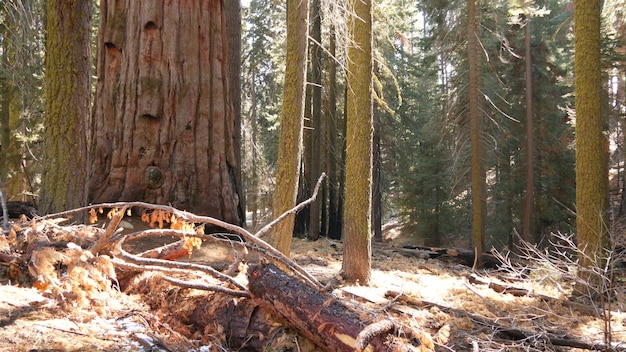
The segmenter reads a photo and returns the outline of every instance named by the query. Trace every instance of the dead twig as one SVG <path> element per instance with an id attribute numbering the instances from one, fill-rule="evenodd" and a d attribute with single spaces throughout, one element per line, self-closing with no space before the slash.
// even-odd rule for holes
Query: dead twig
<path id="1" fill-rule="evenodd" d="M 320 187 L 322 182 L 326 175 L 322 173 L 319 178 L 314 189 L 312 196 L 306 200 L 302 202 L 295 207 L 287 211 L 271 222 L 255 233 L 255 236 L 260 238 L 267 234 L 270 230 L 284 219 L 291 214 L 295 214 L 311 203 L 315 201 Z"/>
<path id="2" fill-rule="evenodd" d="M 132 269 L 140 269 L 142 266 L 148 268 L 142 270 L 162 270 L 159 268 L 164 268 L 179 269 L 199 271 L 208 274 L 221 281 L 229 283 L 240 289 L 240 290 L 247 291 L 246 287 L 235 280 L 231 277 L 220 272 L 209 266 L 191 263 L 164 260 L 148 258 L 144 258 L 130 254 L 121 248 L 121 242 L 116 245 L 115 252 L 116 255 L 125 260 L 140 266 Z M 119 261 L 115 261 L 115 263 L 120 263 Z"/>

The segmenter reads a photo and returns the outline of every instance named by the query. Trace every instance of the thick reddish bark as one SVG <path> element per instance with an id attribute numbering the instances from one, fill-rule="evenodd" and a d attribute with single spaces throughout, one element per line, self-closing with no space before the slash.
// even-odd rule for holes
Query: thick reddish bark
<path id="1" fill-rule="evenodd" d="M 250 267 L 248 272 L 249 290 L 260 306 L 286 322 L 288 326 L 294 329 L 315 343 L 323 351 L 408 351 L 425 350 L 420 347 L 413 346 L 409 341 L 392 335 L 395 325 L 392 321 L 376 319 L 373 315 L 365 310 L 359 310 L 355 307 L 349 307 L 337 298 L 329 294 L 321 292 L 291 276 L 272 264 Z M 426 348 L 432 348 L 432 342 L 414 339 L 413 343 Z M 383 328 L 378 327 L 382 324 Z"/>
<path id="2" fill-rule="evenodd" d="M 238 225 L 241 221 L 236 177 L 238 166 L 235 154 L 235 125 L 228 80 L 226 35 L 223 2 L 219 0 L 197 2 L 156 0 L 150 1 L 101 1 L 101 10 L 97 69 L 98 77 L 91 135 L 91 148 L 92 162 L 89 191 L 90 202 L 139 201 L 170 205 L 200 214 L 212 216 Z"/>

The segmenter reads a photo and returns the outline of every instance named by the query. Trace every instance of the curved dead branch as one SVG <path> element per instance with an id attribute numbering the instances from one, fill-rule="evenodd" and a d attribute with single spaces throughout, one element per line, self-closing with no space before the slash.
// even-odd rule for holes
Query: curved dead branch
<path id="1" fill-rule="evenodd" d="M 317 288 L 323 287 L 316 278 L 288 257 L 260 238 L 290 214 L 296 213 L 315 200 L 325 175 L 323 173 L 318 180 L 311 197 L 286 212 L 254 234 L 242 227 L 208 216 L 201 216 L 166 205 L 159 205 L 142 202 L 119 202 L 95 204 L 54 214 L 39 217 L 38 220 L 54 218 L 67 217 L 82 212 L 99 210 L 105 208 L 113 209 L 110 222 L 107 227 L 104 235 L 90 248 L 94 254 L 106 248 L 115 248 L 114 253 L 124 260 L 140 265 L 155 267 L 160 266 L 167 268 L 186 268 L 203 271 L 222 281 L 228 282 L 245 291 L 243 286 L 230 277 L 210 267 L 202 266 L 203 268 L 196 267 L 192 264 L 144 258 L 128 253 L 121 249 L 121 242 L 155 236 L 171 235 L 181 238 L 198 238 L 204 241 L 215 241 L 236 243 L 244 248 L 263 254 L 270 261 L 290 271 L 302 280 Z M 116 231 L 127 209 L 140 208 L 148 210 L 157 210 L 167 212 L 177 219 L 198 225 L 211 225 L 225 229 L 228 233 L 201 234 L 185 231 L 169 229 L 154 229 L 123 235 Z M 243 241 L 239 242 L 224 238 L 233 235 L 239 236 Z"/>

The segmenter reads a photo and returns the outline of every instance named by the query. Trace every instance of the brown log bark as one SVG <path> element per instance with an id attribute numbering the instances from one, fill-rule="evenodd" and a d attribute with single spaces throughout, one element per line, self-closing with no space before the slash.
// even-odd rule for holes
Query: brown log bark
<path id="1" fill-rule="evenodd" d="M 422 344 L 416 348 L 404 340 L 388 334 L 388 329 L 380 330 L 381 334 L 369 334 L 368 331 L 380 331 L 376 329 L 365 329 L 370 325 L 378 323 L 370 313 L 346 305 L 331 295 L 319 291 L 286 274 L 272 264 L 250 267 L 248 274 L 249 290 L 262 307 L 284 320 L 287 324 L 312 341 L 321 349 L 327 351 L 349 351 L 362 350 L 366 351 L 427 350 L 432 349 L 432 341 L 412 340 Z M 364 329 L 367 333 L 359 335 Z M 365 346 L 361 349 L 357 349 L 359 345 Z"/>
<path id="2" fill-rule="evenodd" d="M 272 318 L 252 300 L 242 300 L 236 303 L 232 298 L 225 295 L 215 294 L 211 300 L 203 300 L 199 302 L 189 319 L 199 331 L 203 331 L 206 334 L 224 334 L 230 348 L 234 350 L 259 351 L 266 350 L 267 345 L 272 342 L 268 339 L 276 322 L 269 320 Z"/>
<path id="3" fill-rule="evenodd" d="M 7 204 L 8 218 L 18 218 L 22 215 L 25 215 L 29 219 L 37 215 L 37 209 L 35 209 L 33 205 L 27 202 L 15 201 L 8 201 Z"/>

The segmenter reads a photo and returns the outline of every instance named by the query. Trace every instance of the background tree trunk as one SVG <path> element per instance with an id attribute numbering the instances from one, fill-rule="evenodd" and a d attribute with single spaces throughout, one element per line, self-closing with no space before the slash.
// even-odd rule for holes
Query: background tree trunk
<path id="1" fill-rule="evenodd" d="M 311 77 L 309 87 L 311 95 L 311 113 L 310 118 L 311 122 L 310 159 L 308 175 L 308 183 L 311 193 L 316 181 L 322 173 L 322 166 L 324 163 L 326 144 L 322 122 L 322 83 L 321 60 L 321 50 L 320 45 L 322 41 L 321 34 L 321 23 L 320 0 L 311 0 L 311 37 L 318 43 L 312 42 L 309 49 L 310 53 Z M 308 238 L 312 240 L 317 240 L 320 236 L 322 228 L 321 225 L 321 215 L 323 203 L 323 192 L 310 206 L 308 230 Z"/>
<path id="2" fill-rule="evenodd" d="M 347 73 L 347 95 L 346 118 L 347 122 L 346 143 L 346 164 L 345 205 L 343 217 L 343 233 L 344 237 L 343 262 L 343 274 L 347 281 L 354 282 L 358 281 L 362 284 L 367 284 L 370 278 L 371 264 L 371 222 L 372 166 L 372 139 L 373 135 L 372 106 L 372 35 L 371 0 L 351 0 L 348 23 L 349 39 Z"/>
<path id="3" fill-rule="evenodd" d="M 477 5 L 475 0 L 467 0 L 467 34 L 468 38 L 467 47 L 468 48 L 469 80 L 468 92 L 469 96 L 469 112 L 470 128 L 471 150 L 471 183 L 472 205 L 472 244 L 478 256 L 483 253 L 484 245 L 485 217 L 485 197 L 486 177 L 484 169 L 483 150 L 481 138 L 483 131 L 481 100 L 481 85 L 480 83 L 481 71 L 478 36 L 480 26 L 478 22 Z"/>
<path id="4" fill-rule="evenodd" d="M 525 77 L 526 127 L 526 183 L 525 203 L 523 216 L 522 233 L 523 240 L 530 243 L 534 243 L 533 232 L 534 188 L 534 138 L 533 115 L 532 65 L 531 46 L 531 33 L 530 29 L 531 23 L 531 15 L 529 10 L 525 28 Z"/>
<path id="5" fill-rule="evenodd" d="M 47 7 L 46 80 L 45 92 L 47 113 L 44 120 L 44 171 L 42 177 L 42 186 L 39 209 L 42 214 L 55 212 L 86 205 L 87 149 L 87 123 L 89 114 L 91 85 L 91 25 L 92 3 L 88 1 L 72 1 L 64 0 L 49 2 Z"/>
<path id="6" fill-rule="evenodd" d="M 211 216 L 239 225 L 243 217 L 237 186 L 238 169 L 236 153 L 237 140 L 228 69 L 228 54 L 223 1 L 211 0 L 193 3 L 182 1 L 125 1 L 115 2 L 103 0 L 101 4 L 100 31 L 98 42 L 98 79 L 93 118 L 92 163 L 89 192 L 91 202 L 126 201 L 143 201 L 160 204 L 167 204 L 196 213 Z"/>
<path id="7" fill-rule="evenodd" d="M 234 147 L 236 159 L 237 171 L 236 169 L 237 191 L 239 198 L 239 208 L 245 211 L 246 205 L 245 193 L 243 189 L 242 162 L 242 122 L 241 71 L 242 63 L 241 56 L 242 50 L 241 45 L 242 27 L 241 0 L 230 0 L 224 2 L 228 49 L 228 61 L 230 97 L 232 101 L 234 121 Z M 244 211 L 242 219 L 242 224 L 245 224 L 245 212 Z"/>
<path id="8" fill-rule="evenodd" d="M 336 52 L 336 35 L 334 25 L 331 23 L 329 31 L 329 54 L 327 60 L 328 73 L 327 78 L 327 85 L 326 104 L 327 108 L 326 113 L 326 120 L 329 146 L 327 150 L 328 155 L 327 160 L 329 201 L 328 210 L 328 237 L 332 239 L 341 239 L 341 211 L 342 183 L 341 179 L 342 171 L 343 142 L 339 135 L 343 136 L 344 129 L 339 127 L 339 122 L 337 110 L 337 64 L 335 60 Z"/>
<path id="9" fill-rule="evenodd" d="M 308 0 L 287 0 L 287 45 L 283 103 L 281 115 L 281 126 L 279 144 L 278 169 L 276 177 L 276 187 L 273 204 L 273 218 L 276 218 L 286 211 L 294 207 L 296 203 L 302 148 L 304 109 L 307 48 L 308 38 L 308 18 L 309 4 Z M 290 254 L 294 223 L 294 216 L 290 215 L 277 225 L 275 230 L 270 238 L 270 243 L 277 249 L 286 255 Z"/>

